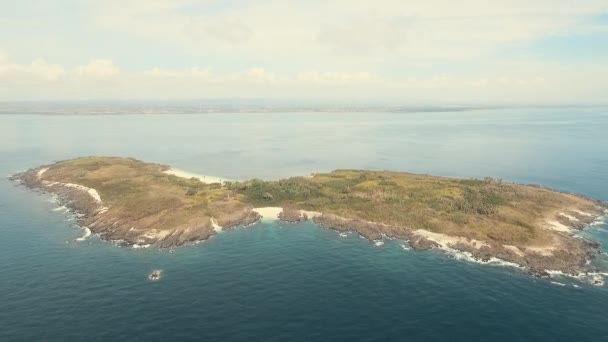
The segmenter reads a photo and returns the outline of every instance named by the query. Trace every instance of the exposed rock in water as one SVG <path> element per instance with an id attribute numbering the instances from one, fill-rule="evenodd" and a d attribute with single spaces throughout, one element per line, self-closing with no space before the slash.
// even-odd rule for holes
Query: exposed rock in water
<path id="1" fill-rule="evenodd" d="M 289 209 L 284 208 L 278 216 L 281 221 L 289 222 L 290 223 L 294 223 L 306 221 L 308 220 L 308 217 L 306 213 L 303 213 L 299 210 Z"/>
<path id="2" fill-rule="evenodd" d="M 435 242 L 423 237 L 419 237 L 412 240 L 410 240 L 410 244 L 413 249 L 418 250 L 427 250 L 431 249 L 435 247 L 439 247 L 439 244 Z"/>
<path id="3" fill-rule="evenodd" d="M 156 281 L 160 280 L 161 275 L 161 271 L 159 270 L 155 270 L 148 276 L 149 280 Z"/>

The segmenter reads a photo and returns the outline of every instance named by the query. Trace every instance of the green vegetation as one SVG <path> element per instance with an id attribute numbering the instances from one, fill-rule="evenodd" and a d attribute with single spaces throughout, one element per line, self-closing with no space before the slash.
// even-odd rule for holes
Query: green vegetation
<path id="1" fill-rule="evenodd" d="M 312 178 L 299 177 L 269 182 L 258 180 L 227 184 L 227 188 L 243 193 L 254 205 L 284 205 L 300 207 L 311 210 L 354 211 L 365 217 L 369 217 L 371 212 L 383 208 L 387 215 L 382 222 L 392 221 L 394 216 L 391 208 L 406 211 L 420 207 L 430 209 L 439 214 L 470 214 L 491 215 L 496 213 L 499 206 L 508 203 L 505 193 L 506 186 L 502 182 L 488 178 L 482 181 L 472 180 L 464 180 L 414 175 L 403 173 L 341 170 L 327 174 L 319 174 Z"/>
<path id="2" fill-rule="evenodd" d="M 112 215 L 132 221 L 149 228 L 168 229 L 172 227 L 206 223 L 212 217 L 230 222 L 229 216 L 236 212 L 246 212 L 253 207 L 280 206 L 286 208 L 310 210 L 344 217 L 388 224 L 406 229 L 424 229 L 434 232 L 505 244 L 520 245 L 544 245 L 554 241 L 553 232 L 538 227 L 564 208 L 582 210 L 592 202 L 583 198 L 534 187 L 513 184 L 490 178 L 480 179 L 460 179 L 384 171 L 338 170 L 333 172 L 316 174 L 311 177 L 297 177 L 275 181 L 252 180 L 219 184 L 205 184 L 197 178 L 182 178 L 164 173 L 166 166 L 141 162 L 127 158 L 89 157 L 62 162 L 52 165 L 44 175 L 45 180 L 80 184 L 97 190 Z"/>
<path id="3" fill-rule="evenodd" d="M 426 229 L 430 231 L 482 240 L 516 244 L 543 243 L 551 239 L 543 230 L 533 228 L 537 221 L 568 202 L 577 203 L 576 198 L 560 193 L 508 183 L 491 178 L 479 179 L 459 179 L 383 171 L 338 170 L 330 173 L 316 174 L 312 177 L 298 177 L 275 181 L 254 180 L 227 184 L 227 188 L 245 196 L 246 201 L 255 206 L 279 206 L 330 213 L 349 218 L 355 218 L 415 229 Z"/>
<path id="4" fill-rule="evenodd" d="M 169 229 L 177 226 L 203 222 L 210 217 L 220 217 L 225 210 L 243 210 L 247 206 L 236 196 L 228 197 L 219 184 L 206 184 L 194 177 L 189 179 L 167 174 L 162 172 L 168 167 L 156 164 L 146 163 L 130 158 L 98 157 L 88 157 L 61 162 L 50 167 L 44 176 L 46 180 L 83 185 L 97 190 L 105 205 L 110 208 L 110 213 L 129 221 L 139 220 L 148 227 L 160 229 Z"/>

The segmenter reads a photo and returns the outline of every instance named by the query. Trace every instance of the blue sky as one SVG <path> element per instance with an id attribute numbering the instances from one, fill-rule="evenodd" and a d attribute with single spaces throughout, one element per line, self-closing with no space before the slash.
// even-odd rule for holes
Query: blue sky
<path id="1" fill-rule="evenodd" d="M 169 100 L 211 98 L 312 98 L 345 100 L 354 99 L 408 104 L 431 103 L 605 103 L 608 86 L 608 1 L 567 1 L 539 0 L 533 2 L 516 0 L 495 2 L 476 0 L 451 1 L 445 0 L 408 1 L 385 0 L 365 1 L 327 0 L 292 1 L 268 0 L 249 1 L 239 0 L 109 0 L 103 1 L 26 0 L 3 3 L 0 36 L 0 100 L 61 100 L 116 99 Z"/>

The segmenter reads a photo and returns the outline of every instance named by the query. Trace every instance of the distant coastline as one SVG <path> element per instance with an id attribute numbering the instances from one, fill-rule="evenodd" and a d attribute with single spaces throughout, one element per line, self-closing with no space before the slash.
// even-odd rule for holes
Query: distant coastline
<path id="1" fill-rule="evenodd" d="M 44 115 L 111 115 L 166 114 L 202 114 L 225 113 L 372 113 L 376 112 L 389 113 L 424 113 L 514 109 L 522 108 L 607 108 L 608 104 L 585 105 L 579 104 L 548 104 L 544 105 L 516 104 L 493 105 L 489 104 L 446 104 L 442 105 L 374 103 L 347 103 L 316 101 L 288 101 L 256 99 L 246 100 L 232 100 L 207 99 L 200 100 L 156 102 L 150 101 L 0 101 L 0 115 L 15 115 L 19 114 Z"/>

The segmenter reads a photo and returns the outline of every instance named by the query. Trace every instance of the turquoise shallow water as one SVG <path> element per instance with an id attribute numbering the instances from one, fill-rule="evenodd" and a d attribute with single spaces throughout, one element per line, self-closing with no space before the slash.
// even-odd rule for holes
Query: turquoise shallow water
<path id="1" fill-rule="evenodd" d="M 403 251 L 396 240 L 377 247 L 354 235 L 344 238 L 309 223 L 298 225 L 259 223 L 249 228 L 222 233 L 209 241 L 171 253 L 162 250 L 120 248 L 91 237 L 81 242 L 75 240 L 84 234 L 48 196 L 27 191 L 3 178 L 0 182 L 0 340 L 226 340 L 301 341 L 320 340 L 383 341 L 424 340 L 465 341 L 485 340 L 508 341 L 603 341 L 607 335 L 608 288 L 597 288 L 558 278 L 566 287 L 530 277 L 512 268 L 485 266 L 453 260 L 437 252 Z M 0 116 L 0 174 L 7 175 L 39 164 L 84 155 L 121 155 L 170 164 L 183 170 L 232 178 L 275 178 L 341 168 L 373 168 L 468 177 L 494 176 L 523 183 L 535 183 L 608 200 L 608 110 L 600 108 L 584 109 L 527 109 L 466 112 L 462 113 L 248 114 L 117 116 Z M 585 233 L 608 246 L 608 226 L 600 225 Z M 147 281 L 147 273 L 161 268 L 164 279 L 155 283 Z"/>

